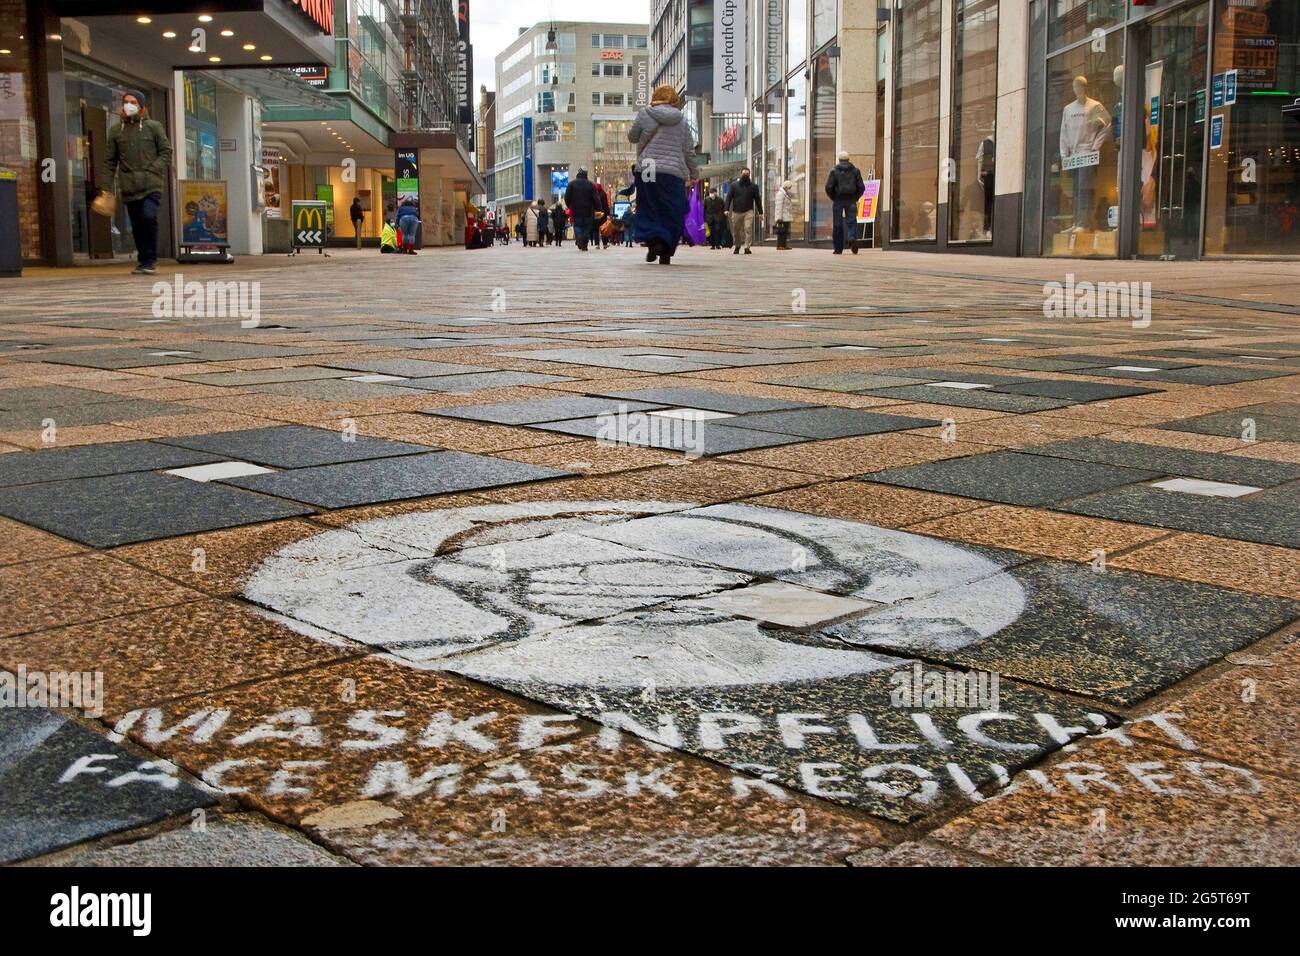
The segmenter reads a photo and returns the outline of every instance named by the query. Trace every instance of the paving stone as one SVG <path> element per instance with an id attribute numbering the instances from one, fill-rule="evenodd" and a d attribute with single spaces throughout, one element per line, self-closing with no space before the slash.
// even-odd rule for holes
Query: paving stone
<path id="1" fill-rule="evenodd" d="M 1020 612 L 1013 621 L 983 640 L 972 641 L 973 632 L 955 626 L 938 642 L 923 632 L 883 628 L 878 614 L 870 614 L 824 629 L 825 634 L 849 645 L 902 654 L 919 653 L 952 666 L 996 671 L 1006 677 L 1089 697 L 1117 706 L 1129 706 L 1300 617 L 1300 604 L 1164 578 L 1111 570 L 1100 572 L 1075 564 L 1045 561 L 1008 567 L 1005 575 L 1021 589 Z M 941 606 L 962 605 L 973 615 L 979 608 L 1010 599 L 1004 584 L 992 595 L 987 581 L 974 581 L 911 604 L 908 617 L 916 621 L 943 621 Z"/>
<path id="2" fill-rule="evenodd" d="M 344 378 L 348 374 L 345 370 L 307 365 L 232 372 L 223 372 L 175 376 L 178 380 L 223 387 L 242 387 L 276 383 L 308 381 L 324 379 Z"/>
<path id="3" fill-rule="evenodd" d="M 1294 782 L 1142 740 L 1122 748 L 1109 739 L 1080 746 L 1079 750 L 1041 770 L 1038 779 L 1023 779 L 1020 786 L 985 803 L 929 834 L 929 840 L 1019 866 L 1222 866 L 1294 865 L 1300 861 L 1300 831 L 1290 808 L 1294 801 Z"/>
<path id="4" fill-rule="evenodd" d="M 1097 562 L 1100 551 L 1105 561 L 1111 561 L 1111 555 L 1166 536 L 1167 532 L 1159 529 L 1039 510 L 998 505 L 971 509 L 966 501 L 967 508 L 950 510 L 963 512 L 908 524 L 909 530 L 949 539 L 1022 551 L 1079 562 Z M 1162 573 L 1152 568 L 1145 568 L 1156 573 Z"/>
<path id="5" fill-rule="evenodd" d="M 716 455 L 796 443 L 807 440 L 803 437 L 733 426 L 730 420 L 723 422 L 704 421 L 687 423 L 652 418 L 647 414 L 634 412 L 622 417 L 613 416 L 535 424 L 528 427 L 546 431 L 594 438 L 603 443 L 622 444 L 673 450 L 699 456 Z"/>
<path id="6" fill-rule="evenodd" d="M 473 454 L 445 451 L 319 466 L 225 480 L 224 484 L 328 508 L 337 508 L 512 484 L 566 476 L 568 472 Z"/>
<path id="7" fill-rule="evenodd" d="M 1293 549 L 1256 544 L 1203 535 L 1181 533 L 1172 535 L 1112 559 L 1113 566 L 1226 587 L 1300 600 L 1300 566 Z"/>
<path id="8" fill-rule="evenodd" d="M 7 519 L 0 519 L 0 566 L 45 560 L 84 552 L 86 548 L 75 543 Z"/>
<path id="9" fill-rule="evenodd" d="M 212 797 L 177 777 L 168 766 L 154 764 L 51 710 L 5 707 L 0 709 L 0 863 L 10 863 L 83 841 L 151 823 L 215 803 Z M 76 773 L 78 761 L 84 761 L 84 772 Z"/>
<path id="10" fill-rule="evenodd" d="M 814 407 L 810 403 L 762 398 L 703 389 L 670 387 L 666 388 L 653 388 L 614 392 L 601 392 L 601 396 L 635 402 L 643 402 L 666 406 L 683 406 L 734 414 Z"/>
<path id="11" fill-rule="evenodd" d="M 436 376 L 474 374 L 496 371 L 492 367 L 434 362 L 417 359 L 406 359 L 360 358 L 346 357 L 336 363 L 338 368 L 357 371 L 393 375 L 409 378 L 420 378 Z"/>
<path id="12" fill-rule="evenodd" d="M 0 664 L 12 673 L 21 664 L 30 672 L 97 672 L 103 675 L 103 690 L 96 713 L 85 707 L 89 717 L 120 714 L 128 710 L 203 693 L 358 654 L 359 650 L 304 637 L 281 624 L 229 601 L 210 599 L 144 611 L 0 640 Z"/>
<path id="13" fill-rule="evenodd" d="M 921 402 L 1006 412 L 1027 413 L 1065 407 L 1074 403 L 1065 399 L 1054 399 L 1035 396 L 1015 395 L 985 390 L 963 390 L 944 388 L 931 385 L 910 385 L 900 387 L 863 389 L 859 394 L 910 402 Z"/>
<path id="14" fill-rule="evenodd" d="M 1193 432 L 1202 434 L 1241 438 L 1249 425 L 1253 425 L 1255 441 L 1300 441 L 1300 404 L 1276 404 L 1255 406 L 1163 423 L 1157 427 L 1169 430 Z"/>
<path id="15" fill-rule="evenodd" d="M 862 391 L 873 388 L 887 388 L 908 385 L 924 384 L 930 380 L 921 378 L 906 378 L 877 373 L 846 372 L 829 374 L 804 375 L 785 378 L 775 378 L 763 380 L 768 384 L 781 386 L 847 392 Z"/>
<path id="16" fill-rule="evenodd" d="M 1131 387 L 1124 387 L 1084 381 L 1039 381 L 1020 384 L 1009 384 L 997 386 L 997 391 L 1003 393 L 1064 399 L 1076 402 L 1104 401 L 1160 392 L 1160 390 Z"/>
<path id="17" fill-rule="evenodd" d="M 75 426 L 103 425 L 169 414 L 183 414 L 193 410 L 173 404 L 142 399 L 120 399 L 115 401 L 108 401 L 58 407 L 41 407 L 29 406 L 21 410 L 0 410 L 0 432 L 29 430 L 44 432 L 50 420 L 58 429 L 65 430 Z"/>
<path id="18" fill-rule="evenodd" d="M 1239 498 L 1226 498 L 1184 494 L 1144 485 L 1127 488 L 1118 488 L 1054 505 L 1059 510 L 1153 526 L 1293 548 L 1300 547 L 1300 486 L 1289 485 Z"/>
<path id="19" fill-rule="evenodd" d="M 1208 386 L 1223 385 L 1281 377 L 1289 372 L 1279 369 L 1255 370 L 1221 366 L 1189 366 L 1184 368 L 1166 369 L 1151 372 L 1139 371 L 1126 371 L 1113 367 L 1105 371 L 1098 370 L 1098 374 L 1104 374 L 1108 377 L 1137 378 L 1145 380 L 1183 384 Z"/>
<path id="20" fill-rule="evenodd" d="M 1098 438 L 1085 438 L 1076 440 L 1036 446 L 1031 450 L 1033 454 L 1157 471 L 1168 475 L 1264 486 L 1271 486 L 1300 479 L 1300 466 L 1284 463 L 1250 461 L 1218 454 Z"/>
<path id="21" fill-rule="evenodd" d="M 546 384 L 573 380 L 569 377 L 528 372 L 510 371 L 491 371 L 487 372 L 459 375 L 447 375 L 425 378 L 413 378 L 402 381 L 400 387 L 456 393 L 487 389 Z"/>
<path id="22" fill-rule="evenodd" d="M 1159 473 L 1109 465 L 1050 458 L 1018 452 L 995 452 L 872 473 L 868 480 L 942 493 L 1018 505 L 1043 505 L 1081 497 L 1091 492 L 1161 477 Z"/>
<path id="23" fill-rule="evenodd" d="M 860 613 L 874 606 L 867 602 L 844 598 L 782 582 L 768 582 L 728 591 L 687 603 L 684 607 L 707 609 L 754 620 L 787 629 L 806 630 L 829 623 L 837 619 Z"/>
<path id="24" fill-rule="evenodd" d="M 889 528 L 900 528 L 940 516 L 979 508 L 978 504 L 967 499 L 940 495 L 904 488 L 853 481 L 835 481 L 748 499 L 747 503 L 863 522 Z"/>
<path id="25" fill-rule="evenodd" d="M 0 409 L 13 411 L 63 408 L 73 406 L 119 401 L 121 397 L 111 392 L 105 392 L 59 385 L 42 385 L 36 386 L 0 389 Z"/>
<path id="26" fill-rule="evenodd" d="M 789 411 L 762 412 L 739 416 L 726 425 L 821 439 L 830 439 L 919 428 L 939 424 L 932 420 L 879 413 L 856 409 L 828 408 L 809 408 Z"/>
<path id="27" fill-rule="evenodd" d="M 0 488 L 0 514 L 94 547 L 105 547 L 307 514 L 311 510 L 214 483 L 200 483 L 164 474 L 144 472 Z"/>
<path id="28" fill-rule="evenodd" d="M 35 561 L 0 568 L 0 603 L 6 610 L 0 618 L 0 638 L 32 631 L 100 619 L 152 608 L 181 604 L 199 599 L 199 594 L 162 577 L 100 555 L 82 554 L 53 560 Z"/>
<path id="29" fill-rule="evenodd" d="M 211 454 L 150 441 L 131 441 L 45 449 L 33 452 L 21 452 L 0 457 L 0 486 L 28 484 L 68 479 L 177 468 L 214 462 L 220 459 Z"/>
<path id="30" fill-rule="evenodd" d="M 429 446 L 385 440 L 357 434 L 345 438 L 343 432 L 295 425 L 273 427 L 164 438 L 166 444 L 205 451 L 222 458 L 254 462 L 276 468 L 298 468 L 429 452 L 436 449 Z"/>
<path id="31" fill-rule="evenodd" d="M 40 865 L 84 867 L 330 867 L 352 866 L 351 862 L 322 848 L 294 830 L 272 824 L 250 814 L 210 816 L 201 831 L 185 826 L 132 842 L 115 844 L 103 843 L 75 849 L 55 857 L 40 860 Z"/>
<path id="32" fill-rule="evenodd" d="M 662 407 L 662 403 L 650 403 L 617 399 L 562 396 L 550 399 L 429 409 L 427 413 L 433 415 L 502 424 L 518 425 L 588 418 L 600 415 L 617 415 L 623 412 L 640 411 Z"/>
<path id="33" fill-rule="evenodd" d="M 359 382 L 341 378 L 337 379 L 268 384 L 257 386 L 252 390 L 260 395 L 276 395 L 314 401 L 343 402 L 354 402 L 393 398 L 409 397 L 410 393 L 394 385 Z"/>

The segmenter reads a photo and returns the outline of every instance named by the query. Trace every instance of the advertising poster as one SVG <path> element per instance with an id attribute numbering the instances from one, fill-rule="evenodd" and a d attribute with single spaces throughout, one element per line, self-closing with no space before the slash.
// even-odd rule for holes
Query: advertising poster
<path id="1" fill-rule="evenodd" d="M 182 244 L 221 247 L 228 246 L 228 200 L 227 183 L 223 181 L 180 180 L 178 184 L 182 227 Z"/>
<path id="2" fill-rule="evenodd" d="M 391 209 L 386 206 L 386 217 L 390 219 L 395 215 L 395 211 L 408 199 L 419 206 L 419 186 L 418 151 L 414 149 L 398 149 L 395 156 L 396 189 L 393 205 Z"/>
<path id="3" fill-rule="evenodd" d="M 882 181 L 873 179 L 865 181 L 865 189 L 863 194 L 859 199 L 857 211 L 857 223 L 874 223 L 877 217 L 879 197 Z"/>
<path id="4" fill-rule="evenodd" d="M 333 186 L 328 184 L 316 185 L 316 200 L 325 203 L 325 209 L 326 227 L 329 234 L 333 235 L 335 222 L 334 211 L 334 197 Z"/>

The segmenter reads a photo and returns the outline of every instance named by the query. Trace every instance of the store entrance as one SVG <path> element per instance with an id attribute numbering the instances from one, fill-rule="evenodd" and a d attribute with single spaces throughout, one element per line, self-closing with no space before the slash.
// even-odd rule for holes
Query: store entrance
<path id="1" fill-rule="evenodd" d="M 1140 85 L 1143 114 L 1141 122 L 1142 138 L 1134 160 L 1138 162 L 1138 207 L 1132 210 L 1138 257 L 1187 260 L 1200 256 L 1205 159 L 1208 132 L 1207 77 L 1210 10 L 1207 2 L 1152 20 L 1138 29 L 1139 71 L 1135 78 Z"/>

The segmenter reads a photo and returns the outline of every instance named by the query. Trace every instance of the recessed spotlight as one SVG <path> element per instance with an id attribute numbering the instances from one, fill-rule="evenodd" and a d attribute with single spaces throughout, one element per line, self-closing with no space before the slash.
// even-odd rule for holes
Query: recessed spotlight
<path id="1" fill-rule="evenodd" d="M 248 51 L 252 51 L 256 49 L 256 45 L 251 43 L 243 44 L 243 50 Z"/>
<path id="2" fill-rule="evenodd" d="M 136 22 L 140 24 L 146 25 L 152 23 L 152 19 L 147 16 L 141 16 L 136 18 Z"/>
<path id="3" fill-rule="evenodd" d="M 270 61 L 274 58 L 271 55 L 267 54 L 260 57 L 261 61 Z"/>
<path id="4" fill-rule="evenodd" d="M 12 50 L 5 48 L 0 48 L 0 55 L 4 55 L 6 56 L 11 54 Z"/>
<path id="5" fill-rule="evenodd" d="M 193 53 L 197 54 L 203 52 L 202 49 L 197 46 L 192 46 L 187 48 L 187 52 Z"/>
<path id="6" fill-rule="evenodd" d="M 53 33 L 48 35 L 48 39 L 55 41 L 62 41 L 63 38 L 61 34 L 57 33 Z"/>
<path id="7" fill-rule="evenodd" d="M 232 37 L 235 35 L 233 30 L 228 29 L 220 31 L 220 35 L 224 37 Z"/>
<path id="8" fill-rule="evenodd" d="M 176 38 L 177 35 L 176 32 L 168 30 L 163 32 L 162 36 L 165 38 L 170 39 Z"/>
<path id="9" fill-rule="evenodd" d="M 213 55 L 209 57 L 209 62 L 216 63 L 221 62 L 222 57 Z"/>
<path id="10" fill-rule="evenodd" d="M 197 17 L 199 22 L 207 23 L 212 22 L 213 18 L 211 15 L 203 14 Z"/>

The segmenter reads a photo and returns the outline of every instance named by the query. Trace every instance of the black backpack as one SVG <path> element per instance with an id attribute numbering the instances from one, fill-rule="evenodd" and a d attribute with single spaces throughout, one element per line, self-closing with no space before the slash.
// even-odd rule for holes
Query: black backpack
<path id="1" fill-rule="evenodd" d="M 860 194 L 857 182 L 857 170 L 853 167 L 845 168 L 838 166 L 833 168 L 834 186 L 836 198 L 857 198 Z"/>

